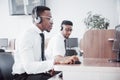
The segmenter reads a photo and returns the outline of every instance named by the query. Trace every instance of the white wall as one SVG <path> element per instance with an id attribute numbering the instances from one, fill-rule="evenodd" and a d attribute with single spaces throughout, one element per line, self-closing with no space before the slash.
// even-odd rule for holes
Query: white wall
<path id="1" fill-rule="evenodd" d="M 74 25 L 74 29 L 72 34 L 71 37 L 73 37 L 73 36 L 81 38 L 84 33 L 86 30 L 86 28 L 83 22 L 83 20 L 85 17 L 87 12 L 90 11 L 94 11 L 92 12 L 100 14 L 108 18 L 109 20 L 110 18 L 110 27 L 108 28 L 114 28 L 116 24 L 117 26 L 118 22 L 118 16 L 116 6 L 117 8 L 117 1 L 115 0 L 47 0 L 48 5 L 52 10 L 52 12 L 54 20 L 54 28 L 52 33 L 57 33 L 58 29 L 59 31 L 61 21 L 64 19 L 68 19 L 72 21 L 73 21 Z"/>
<path id="2" fill-rule="evenodd" d="M 16 38 L 18 35 L 19 34 L 29 27 L 29 25 L 30 27 L 32 23 L 32 19 L 31 16 L 24 16 L 26 15 L 22 16 L 13 16 L 9 15 L 9 7 L 8 0 L 1 0 L 0 3 L 0 38 L 6 37 L 7 38 L 11 39 L 12 38 Z"/>
<path id="3" fill-rule="evenodd" d="M 119 21 L 119 25 L 120 23 L 120 0 L 117 0 L 117 9 Z"/>
<path id="4" fill-rule="evenodd" d="M 53 19 L 54 17 L 54 23 L 52 31 L 51 30 L 50 34 L 46 33 L 46 36 L 49 37 L 57 33 L 60 29 L 60 25 L 62 20 L 66 19 L 71 20 L 74 24 L 73 32 L 72 33 L 71 37 L 76 37 L 81 38 L 86 30 L 86 28 L 83 22 L 84 17 L 85 19 L 86 14 L 88 11 L 92 11 L 96 13 L 101 14 L 109 19 L 110 19 L 110 28 L 114 28 L 119 22 L 119 17 L 117 16 L 120 16 L 118 13 L 117 4 L 118 1 L 119 3 L 119 0 L 46 0 L 47 4 L 47 6 L 51 8 Z M 0 37 L 7 37 L 11 39 L 12 38 L 16 38 L 18 35 L 20 33 L 32 25 L 32 21 L 31 16 L 10 16 L 9 13 L 9 9 L 8 0 L 0 0 L 0 33 Z"/>

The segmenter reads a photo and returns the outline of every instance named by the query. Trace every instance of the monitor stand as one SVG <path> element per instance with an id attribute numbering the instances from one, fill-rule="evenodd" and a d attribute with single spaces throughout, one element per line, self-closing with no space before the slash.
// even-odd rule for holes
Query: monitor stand
<path id="1" fill-rule="evenodd" d="M 110 59 L 109 62 L 120 62 L 120 50 L 117 54 L 116 59 Z"/>

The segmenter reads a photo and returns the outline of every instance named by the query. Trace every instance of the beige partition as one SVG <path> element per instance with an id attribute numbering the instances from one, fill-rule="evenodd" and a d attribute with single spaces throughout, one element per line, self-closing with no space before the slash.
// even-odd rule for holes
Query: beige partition
<path id="1" fill-rule="evenodd" d="M 112 38 L 113 39 L 114 39 L 114 29 L 110 29 L 108 30 L 89 30 L 84 34 L 83 39 L 79 42 L 81 42 L 81 49 L 83 49 L 84 53 L 84 57 L 87 58 L 114 58 L 116 54 L 112 51 L 112 49 L 113 41 L 112 40 L 108 40 Z"/>

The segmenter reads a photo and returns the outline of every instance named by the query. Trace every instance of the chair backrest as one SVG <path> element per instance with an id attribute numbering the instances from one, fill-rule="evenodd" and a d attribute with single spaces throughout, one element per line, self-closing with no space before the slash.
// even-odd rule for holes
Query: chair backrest
<path id="1" fill-rule="evenodd" d="M 12 68 L 14 61 L 12 54 L 5 52 L 4 52 L 0 54 L 0 68 L 1 74 L 0 75 L 3 79 L 4 80 L 13 80 L 12 72 Z"/>
<path id="2" fill-rule="evenodd" d="M 116 53 L 119 52 L 120 48 L 120 25 L 117 25 L 115 28 L 115 32 L 114 36 L 115 34 L 114 39 L 116 40 L 113 41 L 113 45 L 112 50 L 116 52 Z"/>
<path id="3" fill-rule="evenodd" d="M 0 80 L 3 80 L 3 76 L 1 72 L 1 69 L 0 71 Z"/>

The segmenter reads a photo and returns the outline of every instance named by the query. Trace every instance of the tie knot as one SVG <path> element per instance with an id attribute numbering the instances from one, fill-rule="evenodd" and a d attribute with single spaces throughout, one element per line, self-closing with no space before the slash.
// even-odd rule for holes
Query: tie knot
<path id="1" fill-rule="evenodd" d="M 41 38 L 44 39 L 44 34 L 42 33 L 40 33 Z"/>
<path id="2" fill-rule="evenodd" d="M 44 37 L 44 34 L 42 33 L 39 34 L 41 35 L 39 36 Z"/>

